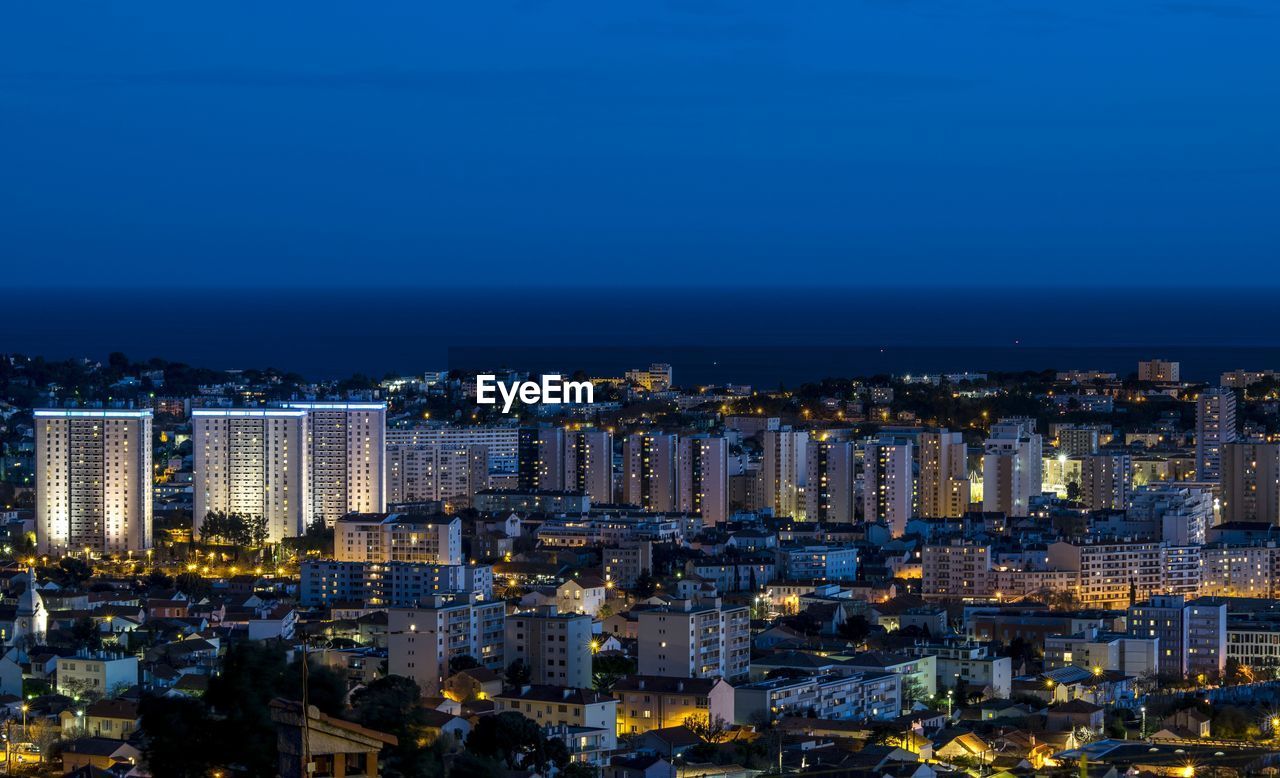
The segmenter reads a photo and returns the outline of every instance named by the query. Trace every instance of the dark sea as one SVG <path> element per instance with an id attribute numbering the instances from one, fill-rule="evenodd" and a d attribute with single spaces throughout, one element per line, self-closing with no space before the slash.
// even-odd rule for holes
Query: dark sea
<path id="1" fill-rule="evenodd" d="M 771 388 L 832 376 L 1092 368 L 1128 375 L 1139 360 L 1155 357 L 1182 361 L 1184 378 L 1209 380 L 1230 369 L 1280 369 L 1280 342 L 1275 289 L 1248 289 L 781 289 L 545 288 L 325 290 L 8 290 L 0 326 L 0 350 L 56 358 L 100 358 L 119 350 L 136 360 L 158 357 L 213 368 L 277 367 L 312 377 L 409 375 L 431 370 L 516 368 L 539 372 L 610 374 L 656 362 L 672 363 L 677 383 L 740 383 Z"/>

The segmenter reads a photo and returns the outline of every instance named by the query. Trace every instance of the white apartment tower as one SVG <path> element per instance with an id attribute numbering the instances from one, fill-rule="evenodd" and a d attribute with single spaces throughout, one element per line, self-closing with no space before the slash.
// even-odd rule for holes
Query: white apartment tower
<path id="1" fill-rule="evenodd" d="M 76 410 L 38 409 L 34 411 L 35 438 L 37 543 L 40 554 L 60 554 L 72 551 L 121 554 L 143 551 L 151 547 L 152 515 L 152 410 Z"/>
<path id="2" fill-rule="evenodd" d="M 312 516 L 309 492 L 307 410 L 270 408 L 266 409 L 195 409 L 192 413 L 194 468 L 194 503 L 193 530 L 198 537 L 204 517 L 213 512 L 234 514 L 249 518 L 265 517 L 269 541 L 274 543 L 303 534 Z"/>
<path id="3" fill-rule="evenodd" d="M 678 442 L 678 511 L 701 515 L 704 526 L 713 526 L 728 520 L 727 466 L 728 454 L 727 443 L 725 438 L 697 435 L 681 438 Z"/>
<path id="4" fill-rule="evenodd" d="M 1028 516 L 1031 499 L 1042 492 L 1042 438 L 1036 431 L 1034 419 L 1001 419 L 993 428 L 985 444 L 983 463 L 983 511 L 1002 512 L 1010 516 Z"/>
<path id="5" fill-rule="evenodd" d="M 1196 480 L 1203 482 L 1220 482 L 1222 474 L 1222 447 L 1236 439 L 1236 398 L 1233 389 L 1219 387 L 1206 389 L 1198 398 L 1196 428 Z"/>
<path id="6" fill-rule="evenodd" d="M 912 445 L 910 440 L 884 437 L 867 443 L 864 449 L 864 482 L 863 489 L 864 517 L 867 522 L 885 522 L 895 537 L 902 535 L 912 515 L 914 488 Z"/>
<path id="7" fill-rule="evenodd" d="M 349 512 L 372 513 L 386 511 L 385 486 L 386 402 L 306 402 L 294 401 L 282 404 L 285 409 L 305 411 L 308 415 L 308 463 L 312 519 L 323 519 L 327 526 L 332 526 L 339 517 Z"/>
<path id="8" fill-rule="evenodd" d="M 458 446 L 442 445 L 388 445 L 386 455 L 387 481 L 386 485 L 388 502 L 392 504 L 431 501 L 469 500 L 475 493 L 488 487 L 488 448 L 481 445 Z"/>
<path id="9" fill-rule="evenodd" d="M 633 433 L 625 439 L 623 449 L 623 502 L 649 511 L 660 512 L 671 512 L 677 510 L 678 501 L 676 456 L 677 452 L 677 436 L 672 434 L 650 433 Z"/>
<path id="10" fill-rule="evenodd" d="M 613 438 L 609 432 L 601 430 L 582 430 L 567 433 L 564 451 L 564 488 L 568 491 L 587 494 L 593 504 L 613 504 Z"/>
<path id="11" fill-rule="evenodd" d="M 763 458 L 760 473 L 762 506 L 772 509 L 775 516 L 801 517 L 805 507 L 803 497 L 808 471 L 807 462 L 808 432 L 786 430 L 767 430 L 762 433 Z"/>
<path id="12" fill-rule="evenodd" d="M 920 433 L 919 449 L 918 515 L 928 518 L 962 517 L 969 509 L 970 497 L 970 482 L 968 477 L 967 450 L 962 433 L 943 430 Z"/>

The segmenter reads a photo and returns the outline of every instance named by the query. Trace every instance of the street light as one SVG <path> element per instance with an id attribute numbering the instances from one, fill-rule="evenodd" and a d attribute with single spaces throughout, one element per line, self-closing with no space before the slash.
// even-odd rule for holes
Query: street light
<path id="1" fill-rule="evenodd" d="M 23 716 L 23 739 L 25 743 L 27 739 L 27 714 L 30 706 L 25 702 L 21 705 L 21 709 Z"/>
<path id="2" fill-rule="evenodd" d="M 1145 738 L 1146 720 L 1146 709 L 1145 705 L 1140 707 L 1141 719 L 1140 739 Z"/>

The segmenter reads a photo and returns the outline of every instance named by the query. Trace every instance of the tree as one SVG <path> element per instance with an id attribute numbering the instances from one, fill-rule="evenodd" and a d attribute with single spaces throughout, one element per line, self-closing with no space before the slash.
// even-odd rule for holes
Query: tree
<path id="1" fill-rule="evenodd" d="M 449 673 L 452 674 L 466 670 L 481 667 L 481 663 L 472 656 L 464 654 L 450 658 L 448 665 Z"/>
<path id="2" fill-rule="evenodd" d="M 420 704 L 421 689 L 412 679 L 401 676 L 389 675 L 377 679 L 366 686 L 356 690 L 351 696 L 352 716 L 356 722 L 368 728 L 395 735 L 399 741 L 396 746 L 384 749 L 387 753 L 387 776 L 437 776 L 441 761 L 440 748 L 423 746 L 426 711 Z"/>
<path id="3" fill-rule="evenodd" d="M 596 691 L 608 693 L 620 678 L 636 673 L 636 661 L 622 656 L 597 654 L 592 657 L 593 687 Z"/>
<path id="4" fill-rule="evenodd" d="M 495 715 L 482 717 L 471 732 L 466 741 L 467 750 L 484 758 L 504 758 L 509 769 L 544 769 L 549 761 L 547 756 L 545 739 L 541 730 L 535 722 L 514 711 L 507 711 Z"/>
<path id="5" fill-rule="evenodd" d="M 728 725 L 723 718 L 718 715 L 713 717 L 708 714 L 693 714 L 685 718 L 683 723 L 690 731 L 704 743 L 714 745 L 722 742 L 727 739 L 728 731 Z"/>
<path id="6" fill-rule="evenodd" d="M 642 571 L 637 578 L 634 588 L 635 593 L 639 598 L 644 599 L 653 595 L 656 590 L 656 582 L 648 569 Z"/>
<path id="7" fill-rule="evenodd" d="M 141 749 L 149 774 L 177 778 L 206 778 L 217 763 L 214 756 L 218 748 L 215 736 L 211 729 L 206 705 L 200 700 L 183 697 L 146 696 L 142 700 L 139 707 L 142 734 Z"/>
<path id="8" fill-rule="evenodd" d="M 910 708 L 912 703 L 924 700 L 928 698 L 927 690 L 924 684 L 916 678 L 909 676 L 904 676 L 902 684 L 902 702 L 904 708 Z"/>
<path id="9" fill-rule="evenodd" d="M 91 617 L 85 616 L 76 620 L 69 629 L 69 633 L 72 644 L 78 649 L 96 651 L 102 647 L 101 633 L 96 622 Z"/>
<path id="10" fill-rule="evenodd" d="M 839 626 L 838 631 L 841 637 L 855 644 L 860 644 L 865 641 L 870 632 L 870 625 L 866 618 L 860 615 L 856 615 L 849 618 Z"/>
<path id="11" fill-rule="evenodd" d="M 563 767 L 557 774 L 558 778 L 599 778 L 600 772 L 596 766 L 580 762 L 571 762 Z"/>
<path id="12" fill-rule="evenodd" d="M 519 687 L 529 683 L 532 676 L 532 671 L 523 660 L 517 659 L 507 666 L 505 681 L 507 686 L 514 687 Z"/>

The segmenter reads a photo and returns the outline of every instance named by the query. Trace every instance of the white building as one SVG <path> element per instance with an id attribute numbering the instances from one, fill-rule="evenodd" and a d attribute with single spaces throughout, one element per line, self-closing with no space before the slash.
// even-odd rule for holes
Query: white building
<path id="1" fill-rule="evenodd" d="M 392 504 L 431 501 L 469 501 L 476 493 L 489 487 L 488 468 L 488 450 L 485 446 L 476 444 L 458 447 L 432 444 L 428 445 L 388 445 L 386 455 L 388 502 Z"/>
<path id="2" fill-rule="evenodd" d="M 437 445 L 449 449 L 457 449 L 475 445 L 483 446 L 488 453 L 488 470 L 494 473 L 516 474 L 518 470 L 519 452 L 519 429 L 515 427 L 493 426 L 459 427 L 445 426 L 397 428 L 388 429 L 386 434 L 387 446 L 420 446 Z"/>
<path id="3" fill-rule="evenodd" d="M 638 670 L 639 674 L 686 678 L 707 678 L 720 677 L 731 682 L 748 675 L 750 663 L 750 615 L 747 607 L 721 607 L 719 599 L 705 602 L 674 600 L 667 606 L 635 612 L 638 618 Z"/>
<path id="4" fill-rule="evenodd" d="M 56 665 L 56 691 L 60 694 L 78 699 L 86 694 L 104 697 L 112 697 L 140 682 L 137 657 L 97 657 L 75 656 L 58 658 Z"/>
<path id="5" fill-rule="evenodd" d="M 39 409 L 34 411 L 37 547 L 41 554 L 59 554 L 72 551 L 119 554 L 144 551 L 152 546 L 152 410 L 73 410 Z"/>
<path id="6" fill-rule="evenodd" d="M 783 716 L 807 717 L 825 720 L 857 720 L 894 718 L 901 713 L 901 676 L 894 673 L 863 672 L 846 675 L 840 674 L 816 676 L 776 678 L 734 687 L 735 723 L 746 725 L 772 721 Z"/>
<path id="7" fill-rule="evenodd" d="M 808 432 L 786 430 L 766 430 L 761 435 L 763 457 L 760 471 L 761 487 L 761 502 L 764 507 L 772 510 L 774 515 L 800 518 L 804 507 L 804 493 L 808 471 L 807 460 Z"/>
<path id="8" fill-rule="evenodd" d="M 277 543 L 285 538 L 301 536 L 312 518 L 308 464 L 308 414 L 305 410 L 274 408 L 270 409 L 196 409 L 192 412 L 194 468 L 194 504 L 193 529 L 198 538 L 203 520 L 211 512 L 233 514 L 248 518 L 266 518 L 269 542 Z"/>
<path id="9" fill-rule="evenodd" d="M 334 550 L 336 561 L 373 562 L 404 562 L 437 565 L 459 565 L 463 563 L 461 544 L 461 519 L 455 516 L 398 514 L 365 514 L 353 513 L 342 517 L 335 523 Z"/>
<path id="10" fill-rule="evenodd" d="M 919 439 L 919 450 L 918 516 L 929 518 L 947 518 L 963 516 L 970 509 L 970 482 L 968 477 L 967 450 L 962 433 L 943 429 L 937 432 L 922 432 Z"/>
<path id="11" fill-rule="evenodd" d="M 985 444 L 983 463 L 983 511 L 1002 512 L 1012 516 L 1028 516 L 1031 499 L 1040 494 L 1042 482 L 1042 438 L 1035 430 L 1035 421 L 1028 419 L 1002 419 L 993 428 Z"/>
<path id="12" fill-rule="evenodd" d="M 308 465 L 313 518 L 322 518 L 329 527 L 341 516 L 351 512 L 372 513 L 386 511 L 385 486 L 386 402 L 310 402 L 292 401 L 283 404 L 284 408 L 307 411 L 308 417 Z"/>
<path id="13" fill-rule="evenodd" d="M 1223 446 L 1236 440 L 1236 399 L 1234 391 L 1228 388 L 1208 388 L 1197 399 L 1196 440 L 1196 480 L 1202 482 L 1217 482 L 1221 481 Z"/>
<path id="14" fill-rule="evenodd" d="M 895 537 L 902 535 L 908 522 L 912 517 L 914 490 L 912 444 L 910 440 L 884 437 L 866 443 L 864 451 L 864 478 L 863 491 L 864 517 L 867 522 L 885 522 Z"/>
<path id="15" fill-rule="evenodd" d="M 677 455 L 679 501 L 676 510 L 701 516 L 705 526 L 712 526 L 727 521 L 728 515 L 727 470 L 728 452 L 726 440 L 722 437 L 698 435 L 681 438 L 678 442 Z"/>

